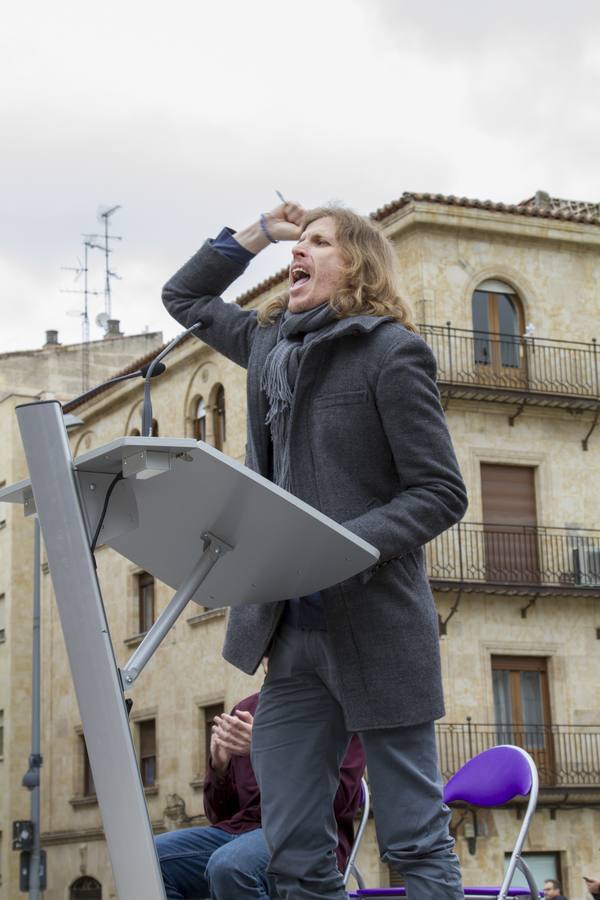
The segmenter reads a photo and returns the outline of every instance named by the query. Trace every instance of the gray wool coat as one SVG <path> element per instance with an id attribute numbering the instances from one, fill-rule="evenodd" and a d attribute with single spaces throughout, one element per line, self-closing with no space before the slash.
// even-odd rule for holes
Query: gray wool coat
<path id="1" fill-rule="evenodd" d="M 440 667 L 437 615 L 425 568 L 423 546 L 462 517 L 467 507 L 466 493 L 447 428 L 435 381 L 435 359 L 425 341 L 396 322 L 371 315 L 343 318 L 321 339 L 313 339 L 303 354 L 296 383 L 290 419 L 290 463 L 293 493 L 379 549 L 381 562 L 372 569 L 322 592 L 328 629 L 336 660 L 347 727 L 351 731 L 419 724 L 444 715 Z M 214 320 L 202 333 L 203 341 L 247 370 L 247 466 L 268 478 L 271 472 L 271 442 L 266 422 L 267 400 L 259 385 L 265 358 L 277 340 L 278 326 L 259 326 L 255 312 L 222 300 L 219 295 L 242 273 L 244 266 L 223 256 L 208 242 L 164 285 L 163 301 L 170 314 L 186 328 L 207 312 Z M 283 610 L 283 602 L 231 609 L 223 653 L 225 659 L 248 674 L 254 673 L 272 640 Z"/>

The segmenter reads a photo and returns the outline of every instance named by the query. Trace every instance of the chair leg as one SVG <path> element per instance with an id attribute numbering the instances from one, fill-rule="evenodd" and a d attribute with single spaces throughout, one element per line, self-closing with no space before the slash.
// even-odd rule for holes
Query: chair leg
<path id="1" fill-rule="evenodd" d="M 353 863 L 352 869 L 352 873 L 357 883 L 358 889 L 362 890 L 366 888 L 366 885 L 363 877 L 357 865 Z"/>
<path id="2" fill-rule="evenodd" d="M 517 861 L 516 867 L 522 872 L 526 879 L 530 892 L 532 900 L 539 900 L 539 891 L 532 873 L 522 857 L 519 857 Z"/>

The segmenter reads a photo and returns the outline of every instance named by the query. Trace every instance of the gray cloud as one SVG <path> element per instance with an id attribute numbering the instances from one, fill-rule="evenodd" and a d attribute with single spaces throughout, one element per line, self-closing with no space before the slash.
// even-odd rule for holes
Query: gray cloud
<path id="1" fill-rule="evenodd" d="M 96 205 L 113 201 L 123 204 L 113 223 L 124 240 L 115 247 L 113 263 L 124 279 L 114 286 L 114 312 L 129 333 L 148 327 L 178 330 L 162 311 L 159 286 L 204 238 L 226 223 L 240 227 L 276 201 L 275 189 L 310 206 L 335 197 L 366 213 L 409 190 L 429 190 L 517 201 L 541 187 L 561 196 L 597 199 L 598 105 L 600 66 L 596 2 L 502 3 L 376 0 L 305 0 L 301 7 L 268 0 L 255 5 L 237 0 L 215 6 L 180 0 L 167 8 L 156 0 L 106 3 L 81 15 L 80 3 L 59 0 L 50 6 L 40 3 L 13 9 L 0 37 L 0 77 L 12 86 L 0 99 L 4 135 L 0 173 L 3 214 L 0 218 L 0 298 L 5 312 L 0 351 L 40 345 L 45 328 L 58 327 L 64 340 L 79 341 L 79 322 L 65 315 L 79 298 L 58 293 L 71 279 L 58 267 L 73 264 L 80 250 L 80 232 L 96 229 Z M 279 245 L 263 253 L 228 294 L 236 295 L 285 264 L 290 250 Z M 93 278 L 102 279 L 97 258 Z"/>

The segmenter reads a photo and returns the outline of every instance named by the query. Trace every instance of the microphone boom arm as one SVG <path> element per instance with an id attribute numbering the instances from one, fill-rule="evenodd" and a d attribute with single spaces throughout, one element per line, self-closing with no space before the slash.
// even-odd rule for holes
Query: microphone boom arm
<path id="1" fill-rule="evenodd" d="M 150 437 L 152 432 L 152 410 L 150 380 L 155 366 L 185 337 L 196 329 L 201 329 L 205 328 L 212 323 L 212 316 L 206 315 L 203 319 L 199 319 L 196 323 L 173 339 L 150 364 L 145 377 L 141 432 L 143 437 Z"/>

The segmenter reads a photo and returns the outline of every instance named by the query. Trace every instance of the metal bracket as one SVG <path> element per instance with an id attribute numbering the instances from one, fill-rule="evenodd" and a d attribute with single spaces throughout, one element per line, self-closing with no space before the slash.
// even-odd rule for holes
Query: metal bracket
<path id="1" fill-rule="evenodd" d="M 513 427 L 516 420 L 523 412 L 525 408 L 526 404 L 524 401 L 523 403 L 519 404 L 517 411 L 513 415 L 508 417 L 509 427 Z"/>
<path id="2" fill-rule="evenodd" d="M 123 690 L 130 690 L 141 672 L 207 576 L 215 564 L 228 552 L 234 548 L 208 531 L 200 535 L 203 542 L 203 553 L 190 573 L 180 586 L 165 609 L 153 625 L 120 673 Z"/>
<path id="3" fill-rule="evenodd" d="M 527 618 L 527 611 L 535 605 L 538 598 L 539 594 L 534 594 L 528 604 L 520 609 L 521 616 L 523 619 Z"/>
<path id="4" fill-rule="evenodd" d="M 163 451 L 142 449 L 122 459 L 122 469 L 124 478 L 128 478 L 147 479 L 171 470 L 173 466 L 173 454 Z"/>
<path id="5" fill-rule="evenodd" d="M 594 419 L 591 427 L 582 441 L 582 447 L 583 451 L 588 451 L 588 442 L 590 437 L 597 426 L 600 415 L 600 407 L 598 407 L 596 411 Z"/>
<path id="6" fill-rule="evenodd" d="M 447 633 L 447 627 L 448 623 L 458 610 L 462 596 L 463 589 L 461 586 L 458 590 L 456 599 L 446 618 L 444 620 L 438 613 L 438 621 L 439 635 L 444 637 Z"/>

